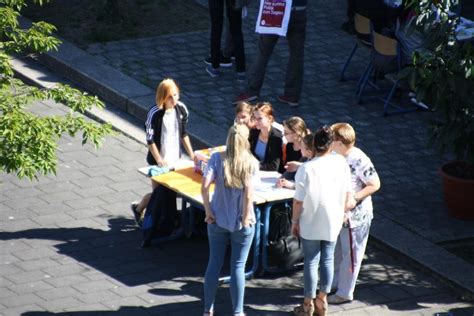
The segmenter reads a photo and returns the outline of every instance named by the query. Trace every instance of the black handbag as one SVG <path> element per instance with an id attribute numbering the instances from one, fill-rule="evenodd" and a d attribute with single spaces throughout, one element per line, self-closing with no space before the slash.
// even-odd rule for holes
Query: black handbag
<path id="1" fill-rule="evenodd" d="M 303 250 L 300 239 L 291 235 L 291 207 L 285 203 L 273 205 L 270 215 L 269 243 L 268 248 L 269 262 L 270 266 L 275 266 L 284 269 L 289 269 L 293 267 L 297 264 L 303 262 Z"/>

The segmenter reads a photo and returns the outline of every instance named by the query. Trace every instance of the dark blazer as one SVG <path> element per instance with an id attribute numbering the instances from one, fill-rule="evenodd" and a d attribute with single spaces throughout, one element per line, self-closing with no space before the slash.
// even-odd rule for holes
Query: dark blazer
<path id="1" fill-rule="evenodd" d="M 286 169 L 284 167 L 287 162 L 294 161 L 300 161 L 302 157 L 301 152 L 300 150 L 295 150 L 293 146 L 293 143 L 287 143 L 282 146 L 282 157 L 280 166 L 279 171 L 282 174 L 286 172 Z"/>
<path id="2" fill-rule="evenodd" d="M 279 169 L 282 156 L 282 133 L 278 130 L 272 127 L 270 131 L 265 153 L 264 159 L 260 163 L 260 170 L 269 171 L 278 171 Z M 249 136 L 250 148 L 253 155 L 258 159 L 255 153 L 255 150 L 260 132 L 260 130 L 256 129 L 251 129 Z"/>

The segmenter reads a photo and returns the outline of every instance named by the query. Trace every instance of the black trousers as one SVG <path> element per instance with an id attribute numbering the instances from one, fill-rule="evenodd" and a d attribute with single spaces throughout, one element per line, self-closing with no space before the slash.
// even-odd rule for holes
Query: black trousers
<path id="1" fill-rule="evenodd" d="M 220 55 L 221 37 L 223 29 L 224 5 L 226 9 L 226 14 L 228 18 L 230 30 L 233 39 L 234 51 L 236 62 L 236 72 L 245 72 L 245 55 L 242 28 L 242 8 L 234 9 L 235 0 L 209 0 L 209 12 L 211 20 L 211 34 L 210 38 L 211 58 L 213 68 L 218 68 L 220 63 Z"/>

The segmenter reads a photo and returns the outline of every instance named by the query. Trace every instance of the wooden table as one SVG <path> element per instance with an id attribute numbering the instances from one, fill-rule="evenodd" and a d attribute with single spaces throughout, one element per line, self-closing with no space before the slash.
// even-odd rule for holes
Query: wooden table
<path id="1" fill-rule="evenodd" d="M 276 172 L 269 172 L 259 171 L 260 184 L 256 186 L 254 193 L 254 205 L 256 220 L 256 225 L 255 236 L 253 242 L 253 265 L 250 270 L 245 273 L 247 278 L 253 276 L 256 272 L 259 266 L 261 260 L 263 271 L 270 272 L 279 272 L 283 270 L 281 269 L 270 267 L 268 261 L 268 247 L 269 243 L 268 238 L 270 222 L 270 214 L 272 206 L 278 203 L 290 202 L 293 198 L 294 194 L 294 190 L 276 188 L 275 184 L 280 175 Z M 192 161 L 181 161 L 174 167 L 175 170 L 167 173 L 152 177 L 152 180 L 176 192 L 178 196 L 183 199 L 183 205 L 190 204 L 192 208 L 183 207 L 183 216 L 182 225 L 173 236 L 161 238 L 157 242 L 166 241 L 182 237 L 188 229 L 192 229 L 194 221 L 193 209 L 203 210 L 203 200 L 201 194 L 201 188 L 202 176 L 194 171 L 194 165 Z M 144 167 L 139 169 L 140 173 L 147 175 L 149 167 Z M 228 276 L 220 279 L 224 283 L 230 281 Z M 260 258 L 260 244 L 261 238 L 263 242 L 262 249 L 262 255 Z M 210 188 L 211 198 L 214 190 L 214 183 Z M 262 209 L 263 211 L 263 222 L 261 219 Z M 189 222 L 189 227 L 186 227 L 186 222 Z"/>

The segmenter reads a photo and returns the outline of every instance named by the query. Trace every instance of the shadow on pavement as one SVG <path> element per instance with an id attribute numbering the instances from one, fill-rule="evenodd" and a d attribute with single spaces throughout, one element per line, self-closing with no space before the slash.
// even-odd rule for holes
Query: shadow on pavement
<path id="1" fill-rule="evenodd" d="M 171 280 L 177 277 L 201 277 L 204 273 L 208 256 L 208 250 L 207 243 L 200 240 L 179 240 L 156 245 L 146 249 L 140 249 L 141 233 L 137 229 L 132 220 L 124 218 L 112 218 L 108 220 L 109 230 L 104 230 L 96 228 L 81 227 L 75 228 L 40 228 L 14 232 L 0 232 L 0 240 L 42 239 L 47 240 L 55 240 L 64 242 L 51 246 L 57 249 L 58 254 L 66 255 L 80 263 L 84 264 L 115 279 L 128 286 L 134 286 L 167 280 Z M 191 255 L 193 260 L 188 260 Z"/>
<path id="2" fill-rule="evenodd" d="M 101 315 L 200 315 L 202 311 L 203 286 L 202 281 L 208 258 L 208 246 L 205 238 L 185 239 L 156 245 L 144 250 L 139 247 L 141 234 L 130 219 L 118 217 L 108 219 L 109 230 L 83 227 L 67 228 L 40 228 L 14 232 L 0 232 L 0 240 L 40 239 L 45 240 L 56 240 L 62 242 L 53 246 L 59 254 L 67 256 L 130 287 L 146 284 L 152 287 L 148 292 L 156 297 L 151 307 L 120 306 L 116 311 L 75 311 L 55 313 L 53 312 L 33 311 L 22 314 L 26 316 L 39 315 L 72 315 L 76 316 Z M 361 313 L 366 305 L 386 305 L 389 311 L 407 312 L 425 309 L 431 305 L 445 305 L 456 302 L 454 297 L 447 287 L 417 271 L 410 268 L 395 258 L 386 255 L 379 249 L 369 246 L 361 273 L 355 301 L 344 306 L 344 310 Z M 287 274 L 273 274 L 255 278 L 247 283 L 245 303 L 247 315 L 287 315 L 295 305 L 302 301 L 302 270 Z M 220 286 L 216 300 L 216 312 L 222 315 L 228 313 L 231 305 L 229 294 L 228 285 Z M 454 315 L 472 315 L 472 308 L 458 308 L 451 311 Z"/>

